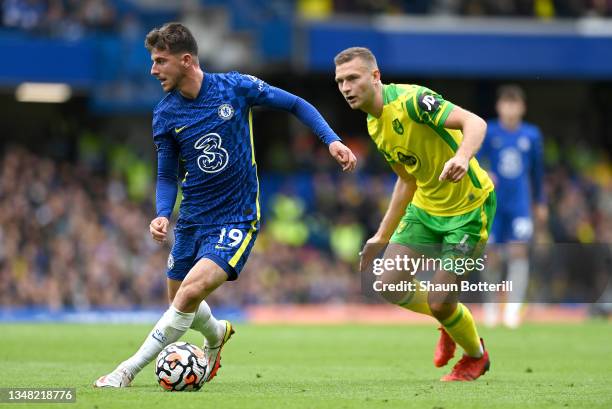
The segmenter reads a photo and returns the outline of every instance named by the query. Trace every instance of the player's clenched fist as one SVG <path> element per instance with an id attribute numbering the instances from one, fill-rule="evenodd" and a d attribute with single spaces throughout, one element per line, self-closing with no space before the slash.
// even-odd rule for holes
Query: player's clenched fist
<path id="1" fill-rule="evenodd" d="M 439 176 L 439 180 L 442 181 L 447 180 L 455 183 L 460 181 L 467 172 L 469 165 L 469 159 L 461 157 L 455 156 L 448 160 L 445 164 L 443 170 Z"/>
<path id="2" fill-rule="evenodd" d="M 150 232 L 154 240 L 155 240 L 161 243 L 166 240 L 167 231 L 169 223 L 169 220 L 165 217 L 157 217 L 151 221 L 150 226 Z"/>
<path id="3" fill-rule="evenodd" d="M 352 171 L 355 169 L 357 160 L 355 156 L 350 149 L 339 141 L 334 141 L 329 146 L 329 150 L 331 155 L 342 167 L 343 171 Z"/>

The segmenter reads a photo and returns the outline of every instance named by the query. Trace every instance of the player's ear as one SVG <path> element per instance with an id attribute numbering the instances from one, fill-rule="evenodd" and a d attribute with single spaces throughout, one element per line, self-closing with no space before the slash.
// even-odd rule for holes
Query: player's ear
<path id="1" fill-rule="evenodd" d="M 187 53 L 184 53 L 181 58 L 181 62 L 184 68 L 189 68 L 193 63 L 193 57 L 191 54 Z"/>
<path id="2" fill-rule="evenodd" d="M 381 79 L 381 74 L 379 69 L 377 68 L 376 68 L 372 70 L 372 78 L 374 83 L 378 83 Z"/>

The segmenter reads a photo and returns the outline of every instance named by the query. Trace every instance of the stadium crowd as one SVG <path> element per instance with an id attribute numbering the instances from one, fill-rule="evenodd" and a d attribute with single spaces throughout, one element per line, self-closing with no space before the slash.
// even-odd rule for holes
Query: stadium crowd
<path id="1" fill-rule="evenodd" d="M 117 17 L 115 8 L 112 1 L 106 0 L 4 0 L 0 9 L 2 26 L 8 28 L 19 29 L 36 32 L 47 35 L 55 35 L 63 37 L 74 38 L 81 37 L 87 30 L 110 31 L 117 29 Z"/>
<path id="2" fill-rule="evenodd" d="M 590 16 L 612 16 L 612 1 L 608 0 L 432 0 L 385 0 L 381 1 L 365 0 L 334 0 L 334 8 L 335 12 L 367 14 L 375 13 L 392 14 L 415 14 L 419 15 L 428 14 L 476 16 L 532 17 L 541 18 L 574 18 Z"/>
<path id="3" fill-rule="evenodd" d="M 158 306 L 165 303 L 165 264 L 171 243 L 160 246 L 149 237 L 148 224 L 154 213 L 153 193 L 154 165 L 143 161 L 131 160 L 128 153 L 115 153 L 102 163 L 81 146 L 78 161 L 67 161 L 36 154 L 20 146 L 5 147 L 0 160 L 0 306 L 38 305 L 55 308 Z M 363 169 L 355 175 L 339 175 L 335 172 L 306 172 L 305 180 L 312 190 L 312 195 L 304 196 L 280 183 L 277 188 L 263 188 L 264 214 L 261 233 L 248 263 L 239 280 L 215 292 L 211 303 L 233 305 L 298 302 L 307 303 L 356 301 L 361 299 L 361 284 L 357 268 L 358 251 L 364 240 L 372 234 L 384 212 L 393 183 L 389 172 L 373 173 Z M 612 241 L 612 168 L 608 159 L 595 151 L 575 148 L 563 160 L 555 154 L 560 149 L 548 149 L 546 184 L 550 209 L 549 231 L 541 230 L 535 240 L 542 242 L 591 243 Z M 360 159 L 364 163 L 368 163 L 367 150 Z M 310 170 L 321 168 L 316 162 L 311 162 Z M 260 176 L 263 182 L 269 177 L 264 173 Z"/>
<path id="4" fill-rule="evenodd" d="M 398 15 L 422 15 L 426 14 L 445 15 L 523 17 L 534 17 L 543 19 L 556 18 L 573 18 L 594 16 L 607 17 L 612 16 L 612 0 L 295 0 L 293 8 L 282 2 L 265 6 L 273 14 L 275 6 L 279 14 L 284 15 L 286 9 L 295 9 L 298 13 L 307 15 L 312 12 L 320 16 L 330 16 L 334 13 L 365 15 L 385 14 Z M 139 27 L 138 14 L 138 6 L 127 1 L 98 0 L 4 0 L 0 9 L 0 20 L 3 27 L 24 30 L 49 35 L 70 38 L 78 38 L 89 32 L 133 31 Z M 206 6 L 207 0 L 202 0 L 199 5 Z"/>

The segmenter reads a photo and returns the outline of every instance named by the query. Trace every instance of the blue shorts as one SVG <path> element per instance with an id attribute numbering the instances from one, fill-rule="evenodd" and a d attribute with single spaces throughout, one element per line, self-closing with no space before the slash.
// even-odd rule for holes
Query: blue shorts
<path id="1" fill-rule="evenodd" d="M 170 279 L 182 281 L 190 270 L 200 259 L 205 258 L 212 260 L 227 273 L 229 281 L 236 280 L 248 258 L 257 236 L 259 229 L 259 220 L 249 222 L 230 223 L 223 225 L 212 226 L 196 225 L 186 226 L 178 225 L 174 230 L 175 242 L 168 259 L 168 268 L 167 275 Z"/>
<path id="2" fill-rule="evenodd" d="M 527 242 L 531 240 L 534 228 L 530 209 L 522 207 L 517 207 L 510 209 L 498 209 L 497 213 L 494 219 L 489 239 L 489 243 L 497 243 L 499 244 L 511 242 Z"/>

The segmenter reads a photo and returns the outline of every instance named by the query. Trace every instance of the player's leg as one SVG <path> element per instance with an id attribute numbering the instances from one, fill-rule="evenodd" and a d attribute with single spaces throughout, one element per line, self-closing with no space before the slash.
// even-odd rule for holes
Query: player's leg
<path id="1" fill-rule="evenodd" d="M 411 271 L 403 270 L 387 270 L 380 276 L 380 280 L 384 286 L 391 284 L 396 285 L 403 282 L 410 282 L 414 284 L 412 291 L 406 290 L 382 291 L 381 295 L 389 302 L 411 311 L 430 316 L 435 318 L 430 308 L 428 298 L 429 292 L 425 289 L 421 287 L 421 282 L 415 278 Z M 446 365 L 454 356 L 456 348 L 456 344 L 450 337 L 442 326 L 439 327 L 440 333 L 440 337 L 435 349 L 433 362 L 436 367 L 441 367 Z M 383 256 L 383 260 L 404 260 L 405 257 L 416 260 L 420 259 L 423 254 L 415 249 L 396 242 L 388 245 Z M 422 250 L 433 249 L 433 245 L 429 244 L 425 246 L 419 246 Z M 413 230 L 417 230 L 420 228 L 417 224 Z"/>
<path id="2" fill-rule="evenodd" d="M 189 272 L 179 287 L 173 300 L 172 304 L 177 310 L 189 313 L 195 313 L 203 299 L 206 297 L 227 280 L 227 273 L 213 261 L 206 258 L 201 258 Z"/>
<path id="3" fill-rule="evenodd" d="M 101 378 L 96 382 L 96 386 L 105 387 L 117 387 L 128 386 L 136 375 L 161 352 L 164 347 L 179 340 L 192 325 L 197 309 L 204 298 L 227 280 L 227 273 L 210 260 L 201 258 L 189 272 L 180 286 L 171 305 L 154 327 L 141 346 L 135 354 L 119 365 L 117 369 L 110 374 Z"/>
<path id="4" fill-rule="evenodd" d="M 215 319 L 212 315 L 208 304 L 203 300 L 211 293 L 228 279 L 228 273 L 214 261 L 208 258 L 202 258 L 189 273 L 178 290 L 174 299 L 173 304 L 178 310 L 193 311 L 198 320 L 190 326 L 205 334 L 205 342 L 204 351 L 208 365 L 205 377 L 207 382 L 214 378 L 220 366 L 220 354 L 222 348 L 235 331 L 229 321 Z"/>
<path id="5" fill-rule="evenodd" d="M 384 291 L 380 294 L 389 302 L 406 309 L 433 317 L 429 308 L 427 291 L 422 289 L 419 282 L 415 277 L 419 271 L 413 271 L 409 268 L 414 265 L 402 262 L 406 259 L 418 260 L 427 254 L 437 251 L 442 238 L 426 227 L 413 213 L 413 208 L 410 204 L 390 240 L 390 244 L 386 247 L 383 257 L 383 262 L 389 260 L 393 261 L 398 260 L 402 261 L 399 266 L 391 263 L 395 268 L 384 271 L 380 278 L 383 284 L 395 284 L 403 282 L 413 282 L 413 291 Z"/>
<path id="6" fill-rule="evenodd" d="M 168 301 L 168 305 L 171 305 L 177 292 L 179 288 L 182 283 L 182 280 L 178 280 L 167 277 L 167 289 Z"/>
<path id="7" fill-rule="evenodd" d="M 458 302 L 459 291 L 437 292 L 430 292 L 429 297 L 431 311 L 440 321 L 446 331 L 453 340 L 464 349 L 464 356 L 453 368 L 450 374 L 443 377 L 442 381 L 458 381 L 475 380 L 489 369 L 490 363 L 488 353 L 484 348 L 484 344 L 479 336 L 474 319 L 469 309 L 463 304 Z M 442 255 L 443 260 L 451 259 L 456 261 L 454 271 L 437 271 L 433 281 L 438 284 L 455 284 L 460 285 L 461 281 L 467 279 L 468 270 L 464 269 L 459 270 L 457 262 L 463 260 L 480 258 L 484 249 L 495 213 L 496 205 L 496 194 L 492 191 L 481 207 L 467 214 L 445 222 L 453 227 L 445 237 Z M 475 259 L 473 265 L 478 265 Z"/>
<path id="8" fill-rule="evenodd" d="M 216 319 L 213 315 L 210 307 L 204 299 L 196 310 L 194 319 L 190 328 L 199 332 L 205 337 L 205 345 L 217 345 L 224 336 L 227 325 L 226 321 Z M 168 278 L 167 283 L 169 304 L 172 304 L 176 294 L 181 286 L 182 282 L 174 279 Z"/>
<path id="9" fill-rule="evenodd" d="M 177 340 L 192 324 L 195 314 L 191 312 L 178 310 L 171 304 L 146 338 L 137 352 L 127 360 L 118 365 L 116 369 L 107 375 L 100 377 L 93 385 L 99 387 L 122 387 L 129 386 L 134 377 L 168 344 Z M 168 298 L 173 298 L 185 277 L 194 263 L 198 240 L 196 228 L 176 228 L 175 233 L 175 243 L 168 260 Z"/>
<path id="10" fill-rule="evenodd" d="M 224 335 L 226 327 L 226 322 L 222 320 L 218 320 L 213 316 L 210 307 L 204 299 L 200 304 L 196 312 L 191 328 L 201 333 L 205 338 L 207 344 L 212 345 L 217 345 Z M 167 278 L 168 300 L 171 305 L 181 285 L 182 281 Z"/>
<path id="11" fill-rule="evenodd" d="M 225 280 L 233 281 L 237 279 L 248 258 L 256 239 L 260 223 L 256 220 L 251 222 L 232 223 L 222 226 L 218 226 L 208 229 L 207 233 L 203 236 L 201 245 L 197 257 L 211 261 L 216 267 L 219 274 L 223 271 L 225 275 Z M 222 348 L 235 331 L 229 321 L 221 320 L 217 322 L 221 325 L 213 325 L 210 320 L 214 320 L 207 305 L 202 302 L 199 306 L 192 328 L 196 329 L 205 334 L 204 350 L 208 364 L 208 370 L 206 374 L 206 382 L 210 381 L 215 377 L 220 366 Z M 182 290 L 189 291 L 186 285 L 177 294 L 177 298 L 181 296 Z M 209 321 L 199 321 L 199 316 L 204 320 L 209 315 Z M 206 330 L 210 331 L 207 337 Z M 191 289 L 197 293 L 197 289 Z M 200 282 L 196 279 L 195 284 Z"/>
<path id="12" fill-rule="evenodd" d="M 509 302 L 505 305 L 504 312 L 504 324 L 511 328 L 515 328 L 519 326 L 521 321 L 521 309 L 527 293 L 527 287 L 529 283 L 529 251 L 527 243 L 531 238 L 533 234 L 533 222 L 530 216 L 527 214 L 519 217 L 515 217 L 512 221 L 512 233 L 511 242 L 506 245 L 506 251 L 508 255 L 508 279 L 512 284 L 512 291 Z"/>
<path id="13" fill-rule="evenodd" d="M 433 316 L 438 320 L 446 332 L 452 339 L 456 343 L 464 349 L 466 355 L 475 358 L 481 357 L 483 353 L 480 342 L 480 338 L 477 331 L 475 322 L 471 313 L 467 307 L 463 304 L 458 302 L 459 295 L 459 291 L 430 291 L 428 295 L 429 306 Z M 440 270 L 436 272 L 432 280 L 432 284 L 441 288 L 451 288 L 452 285 L 459 286 L 462 278 L 453 272 Z"/>
<path id="14" fill-rule="evenodd" d="M 504 258 L 503 245 L 506 235 L 504 229 L 505 224 L 503 215 L 498 213 L 495 217 L 492 227 L 487 250 L 486 268 L 482 273 L 484 280 L 489 283 L 500 283 L 502 279 L 502 271 Z M 500 305 L 503 301 L 496 292 L 488 292 L 484 294 L 483 310 L 484 314 L 484 324 L 489 327 L 493 327 L 497 325 L 499 321 Z"/>
<path id="15" fill-rule="evenodd" d="M 433 231 L 426 226 L 415 216 L 413 207 L 409 206 L 406 213 L 400 222 L 391 239 L 391 243 L 387 247 L 383 260 L 396 260 L 398 256 L 401 261 L 406 257 L 415 260 L 423 260 L 427 257 L 434 257 L 439 253 L 442 236 Z M 399 283 L 403 281 L 414 283 L 414 291 L 397 292 L 384 292 L 382 296 L 392 303 L 412 311 L 433 317 L 428 300 L 428 291 L 421 287 L 421 283 L 415 277 L 418 271 L 405 270 L 386 272 L 382 279 L 383 283 Z M 435 349 L 433 362 L 436 367 L 441 367 L 447 364 L 454 356 L 457 344 L 452 340 L 443 327 L 439 327 L 440 337 Z M 420 266 L 425 270 L 429 267 Z"/>

